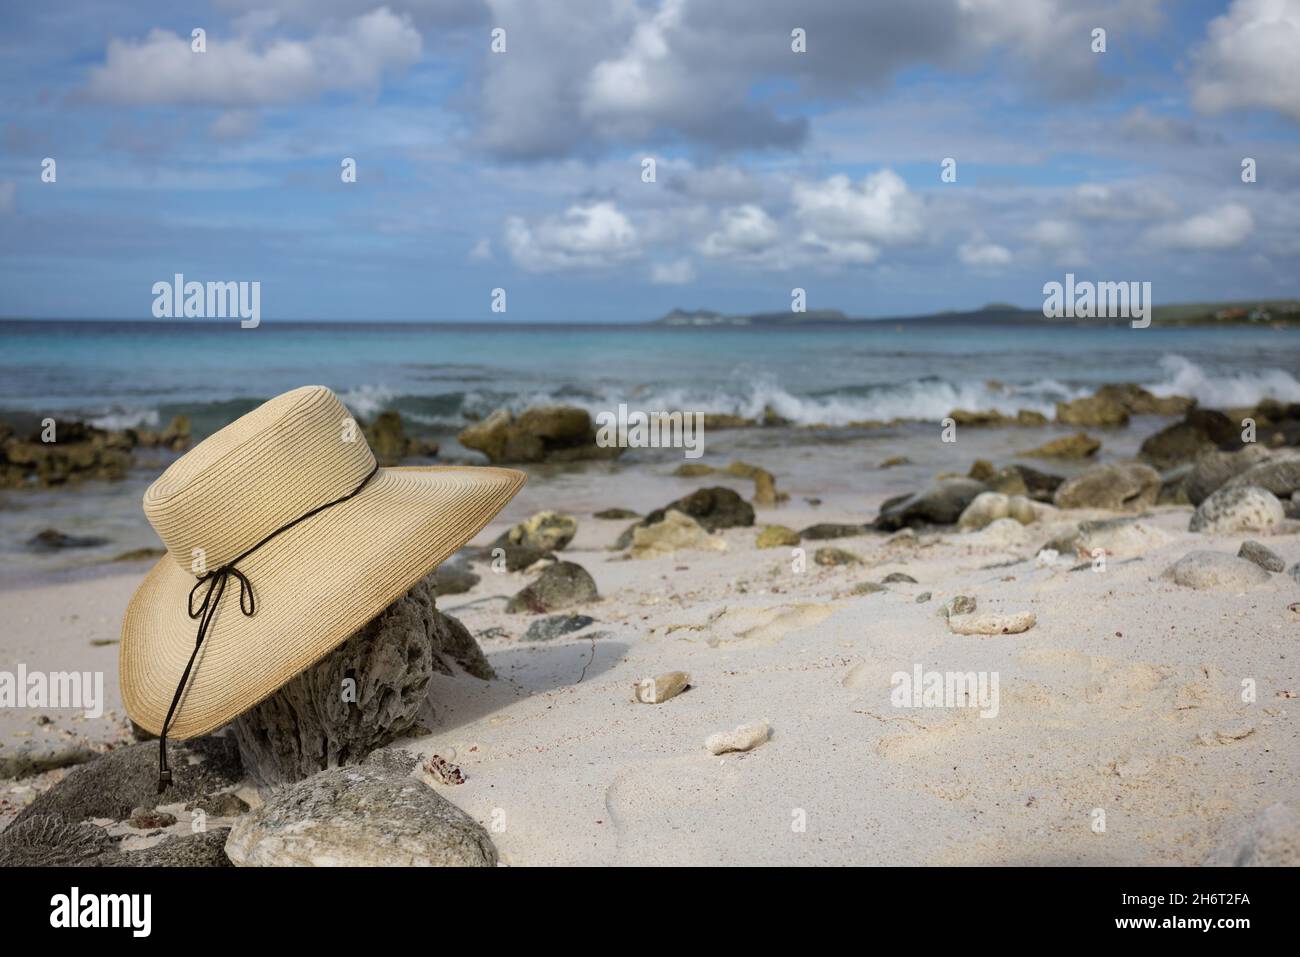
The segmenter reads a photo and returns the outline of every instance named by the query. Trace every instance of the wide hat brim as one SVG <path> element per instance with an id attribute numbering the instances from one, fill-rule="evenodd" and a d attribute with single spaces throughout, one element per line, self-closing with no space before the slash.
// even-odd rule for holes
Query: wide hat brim
<path id="1" fill-rule="evenodd" d="M 526 474 L 512 469 L 478 467 L 381 468 L 355 497 L 326 509 L 273 538 L 237 564 L 254 589 L 255 614 L 241 614 L 238 580 L 230 578 L 167 734 L 182 740 L 215 730 L 257 704 L 332 651 L 480 532 L 525 483 Z M 188 615 L 188 601 L 196 579 L 168 554 L 151 570 L 130 601 L 121 633 L 120 677 L 123 700 L 129 716 L 150 733 L 159 734 L 178 683 L 194 647 L 198 623 Z"/>

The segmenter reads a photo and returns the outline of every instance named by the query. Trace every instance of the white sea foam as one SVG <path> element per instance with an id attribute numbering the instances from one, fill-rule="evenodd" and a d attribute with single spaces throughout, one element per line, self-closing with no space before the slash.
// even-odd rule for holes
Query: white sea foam
<path id="1" fill-rule="evenodd" d="M 1146 387 L 1157 396 L 1180 395 L 1194 397 L 1202 407 L 1219 409 L 1252 406 L 1266 397 L 1286 402 L 1300 402 L 1300 382 L 1291 374 L 1279 368 L 1265 368 L 1247 373 L 1236 373 L 1218 376 L 1211 375 L 1191 360 L 1176 354 L 1167 354 L 1159 362 L 1165 378 Z"/>
<path id="2" fill-rule="evenodd" d="M 157 428 L 160 422 L 160 415 L 158 410 L 154 408 L 121 409 L 119 408 L 87 419 L 88 424 L 96 428 L 112 431 L 134 428 Z"/>

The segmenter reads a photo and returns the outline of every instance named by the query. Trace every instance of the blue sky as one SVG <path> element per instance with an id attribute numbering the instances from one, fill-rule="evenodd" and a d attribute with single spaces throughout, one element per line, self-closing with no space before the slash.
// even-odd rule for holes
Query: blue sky
<path id="1" fill-rule="evenodd" d="M 188 280 L 260 280 L 264 319 L 644 321 L 677 306 L 738 312 L 788 309 L 792 287 L 806 288 L 809 307 L 883 316 L 975 307 L 992 300 L 1039 306 L 1042 284 L 1072 271 L 1082 278 L 1151 281 L 1158 302 L 1300 296 L 1300 0 L 1077 2 L 1073 0 L 934 0 L 865 4 L 780 0 L 554 1 L 219 0 L 205 4 L 68 1 L 56 4 L 5 4 L 0 18 L 0 316 L 150 318 L 152 284 L 182 272 Z M 357 160 L 357 183 L 340 182 L 342 158 Z M 508 312 L 490 312 L 491 291 L 506 289 Z M 1257 182 L 1241 182 L 1242 158 L 1257 161 Z M 941 162 L 956 159 L 957 182 L 941 182 Z M 41 182 L 44 158 L 57 161 L 57 182 Z M 191 50 L 193 28 L 206 30 L 207 52 Z M 506 52 L 491 53 L 492 29 L 504 29 Z M 806 53 L 791 50 L 793 28 L 805 30 Z M 1092 51 L 1094 28 L 1106 30 L 1106 52 Z M 642 182 L 644 159 L 656 160 L 655 182 Z"/>

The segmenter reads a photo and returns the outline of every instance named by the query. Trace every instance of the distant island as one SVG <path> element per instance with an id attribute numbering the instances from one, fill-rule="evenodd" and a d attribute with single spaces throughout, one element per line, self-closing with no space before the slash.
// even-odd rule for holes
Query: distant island
<path id="1" fill-rule="evenodd" d="M 678 307 L 651 322 L 655 325 L 685 327 L 754 326 L 885 324 L 921 324 L 932 323 L 1022 325 L 1052 324 L 1099 325 L 1128 325 L 1128 319 L 1084 319 L 1070 320 L 1044 317 L 1041 309 L 1027 309 L 1007 303 L 990 303 L 978 309 L 892 317 L 852 317 L 837 309 L 822 309 L 796 313 L 787 311 L 746 314 L 729 314 L 707 309 L 686 310 Z M 1152 323 L 1169 326 L 1214 325 L 1281 326 L 1300 325 L 1300 300 L 1257 300 L 1211 303 L 1187 303 L 1153 307 Z"/>

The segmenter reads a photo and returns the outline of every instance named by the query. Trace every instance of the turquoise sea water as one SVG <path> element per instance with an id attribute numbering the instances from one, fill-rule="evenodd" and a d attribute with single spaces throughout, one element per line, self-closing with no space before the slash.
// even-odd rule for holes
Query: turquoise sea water
<path id="1" fill-rule="evenodd" d="M 760 415 L 765 405 L 797 423 L 839 425 L 858 420 L 905 418 L 937 420 L 954 408 L 1052 411 L 1053 402 L 1089 392 L 1102 382 L 1137 382 L 1161 394 L 1187 394 L 1216 407 L 1249 405 L 1265 396 L 1300 402 L 1300 330 L 1260 328 L 1107 328 L 1071 326 L 964 326 L 952 323 L 756 328 L 673 328 L 641 325 L 559 326 L 485 324 L 275 323 L 244 331 L 234 322 L 195 320 L 184 322 L 0 322 L 0 419 L 15 412 L 82 417 L 107 427 L 164 425 L 177 412 L 189 413 L 200 435 L 280 391 L 313 382 L 331 386 L 361 417 L 394 407 L 418 430 L 444 436 L 497 407 L 561 401 L 597 411 L 624 403 L 648 411 L 677 409 Z"/>
<path id="2" fill-rule="evenodd" d="M 199 320 L 187 322 L 0 322 L 0 418 L 31 425 L 40 417 L 88 419 L 104 427 L 163 426 L 176 413 L 189 414 L 200 437 L 281 391 L 314 382 L 331 386 L 363 418 L 389 407 L 400 411 L 409 429 L 436 436 L 447 456 L 465 455 L 453 437 L 468 420 L 503 405 L 517 408 L 551 400 L 580 405 L 595 413 L 624 403 L 644 411 L 692 410 L 761 415 L 765 405 L 801 426 L 902 418 L 922 421 L 893 428 L 767 429 L 710 432 L 706 459 L 718 465 L 736 457 L 768 467 L 793 494 L 851 503 L 854 517 L 865 521 L 879 499 L 906 491 L 941 471 L 964 470 L 976 456 L 999 462 L 1070 428 L 966 430 L 959 445 L 939 444 L 933 424 L 955 408 L 1053 411 L 1054 401 L 1089 393 L 1103 382 L 1136 381 L 1161 394 L 1186 394 L 1217 408 L 1249 405 L 1266 396 L 1300 402 L 1300 331 L 1263 328 L 1196 329 L 926 325 L 754 328 L 263 323 L 257 330 Z M 50 574 L 111 571 L 109 559 L 127 550 L 159 545 L 140 508 L 141 494 L 174 454 L 137 449 L 135 468 L 124 482 L 86 482 L 65 488 L 0 492 L 0 583 L 41 580 Z M 667 477 L 682 454 L 677 450 L 633 450 L 617 462 L 535 474 L 517 508 L 556 507 L 580 512 L 613 505 L 651 508 L 685 492 Z M 1106 433 L 1101 458 L 1132 456 L 1141 438 L 1166 424 L 1155 417 L 1138 417 L 1130 429 Z M 45 527 L 104 540 L 101 546 L 39 554 L 27 542 Z M 900 454 L 914 461 L 911 466 L 879 471 L 875 463 Z"/>

